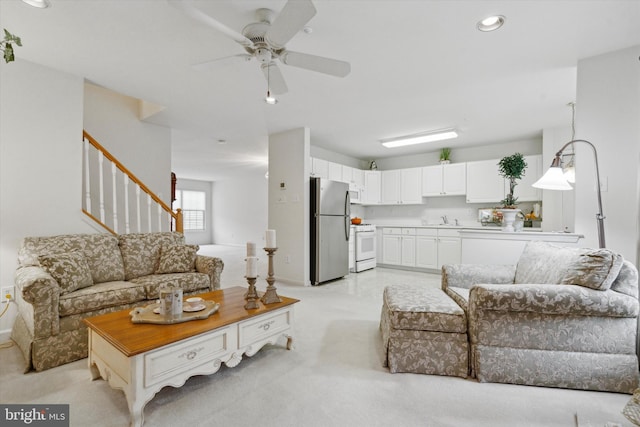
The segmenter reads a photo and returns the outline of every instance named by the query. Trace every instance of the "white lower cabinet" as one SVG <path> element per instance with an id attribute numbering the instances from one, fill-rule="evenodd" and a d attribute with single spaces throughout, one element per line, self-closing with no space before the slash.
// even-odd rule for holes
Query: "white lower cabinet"
<path id="1" fill-rule="evenodd" d="M 382 260 L 381 264 L 430 269 L 441 269 L 443 264 L 459 264 L 461 259 L 461 242 L 458 229 L 417 228 L 397 227 L 384 227 L 382 235 Z"/>

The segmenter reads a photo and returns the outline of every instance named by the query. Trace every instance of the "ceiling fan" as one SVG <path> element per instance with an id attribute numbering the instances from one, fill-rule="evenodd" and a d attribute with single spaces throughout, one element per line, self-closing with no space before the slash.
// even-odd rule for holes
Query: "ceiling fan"
<path id="1" fill-rule="evenodd" d="M 216 62 L 232 58 L 242 58 L 247 61 L 254 58 L 261 64 L 261 68 L 268 81 L 269 89 L 275 94 L 285 94 L 288 89 L 283 76 L 276 62 L 277 59 L 284 64 L 339 77 L 346 77 L 350 72 L 350 64 L 344 61 L 303 53 L 286 50 L 285 44 L 296 35 L 317 12 L 311 0 L 289 0 L 276 18 L 274 13 L 271 9 L 261 8 L 256 11 L 257 22 L 251 23 L 245 26 L 241 34 L 221 23 L 185 0 L 168 0 L 170 4 L 180 9 L 190 17 L 202 23 L 215 29 L 243 46 L 247 53 L 221 58 L 196 65 L 197 69 L 205 69 L 214 66 Z"/>

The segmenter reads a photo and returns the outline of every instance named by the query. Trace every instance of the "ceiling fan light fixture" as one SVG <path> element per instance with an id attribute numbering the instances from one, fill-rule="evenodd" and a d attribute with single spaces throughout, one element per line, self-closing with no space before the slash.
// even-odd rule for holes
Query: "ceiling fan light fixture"
<path id="1" fill-rule="evenodd" d="M 31 6 L 38 8 L 43 8 L 41 9 L 47 8 L 51 6 L 49 0 L 21 0 L 25 3 Z"/>
<path id="2" fill-rule="evenodd" d="M 268 90 L 265 98 L 265 102 L 270 105 L 274 105 L 278 103 L 278 101 L 275 97 L 271 95 L 270 91 Z"/>
<path id="3" fill-rule="evenodd" d="M 483 19 L 477 23 L 477 30 L 484 32 L 489 32 L 494 31 L 498 29 L 504 25 L 506 18 L 502 15 L 494 15 Z"/>
<path id="4" fill-rule="evenodd" d="M 388 148 L 393 148 L 405 146 L 438 141 L 456 138 L 458 137 L 457 131 L 453 128 L 444 129 L 426 132 L 398 137 L 379 140 L 382 145 Z"/>

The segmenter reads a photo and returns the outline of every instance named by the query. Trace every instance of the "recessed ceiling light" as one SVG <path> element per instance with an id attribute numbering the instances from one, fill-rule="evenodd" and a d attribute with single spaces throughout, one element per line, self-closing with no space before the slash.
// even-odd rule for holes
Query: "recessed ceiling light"
<path id="1" fill-rule="evenodd" d="M 25 3 L 31 6 L 38 8 L 47 8 L 51 6 L 49 0 L 21 0 Z"/>
<path id="2" fill-rule="evenodd" d="M 503 26 L 506 18 L 501 15 L 494 15 L 486 18 L 478 22 L 477 27 L 479 31 L 488 32 L 496 30 Z"/>

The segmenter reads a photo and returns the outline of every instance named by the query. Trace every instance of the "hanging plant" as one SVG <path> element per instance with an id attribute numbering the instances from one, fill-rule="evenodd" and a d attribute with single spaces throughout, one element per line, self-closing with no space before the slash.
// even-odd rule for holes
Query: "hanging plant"
<path id="1" fill-rule="evenodd" d="M 12 34 L 5 29 L 4 30 L 4 39 L 0 41 L 0 50 L 2 50 L 5 62 L 7 63 L 11 62 L 15 60 L 13 45 L 14 44 L 18 46 L 22 46 L 20 38 Z"/>
<path id="2" fill-rule="evenodd" d="M 514 191 L 517 184 L 516 181 L 522 178 L 527 167 L 526 161 L 521 153 L 516 153 L 512 155 L 504 157 L 498 162 L 499 170 L 499 174 L 503 177 L 509 180 L 509 192 L 501 202 L 504 208 L 516 208 L 517 204 L 517 197 L 514 197 Z"/>

